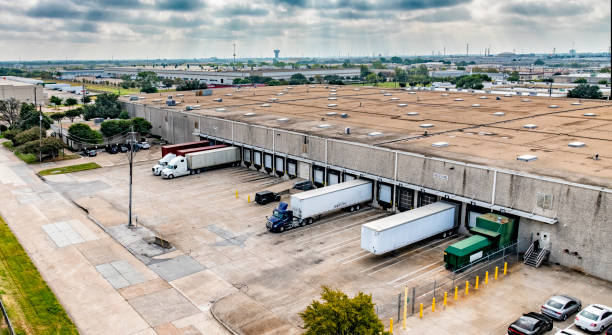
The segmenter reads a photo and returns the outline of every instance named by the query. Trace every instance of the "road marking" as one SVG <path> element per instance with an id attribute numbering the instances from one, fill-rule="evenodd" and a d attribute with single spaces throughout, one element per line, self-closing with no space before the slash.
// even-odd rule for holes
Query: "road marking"
<path id="1" fill-rule="evenodd" d="M 371 255 L 368 251 L 364 251 L 362 252 L 366 252 L 366 254 L 359 257 L 358 257 L 346 262 L 343 262 L 342 265 L 345 265 L 351 263 L 360 259 Z"/>
<path id="2" fill-rule="evenodd" d="M 399 284 L 394 285 L 394 287 L 399 287 L 406 286 L 406 284 L 424 276 L 427 275 L 445 270 L 446 270 L 444 266 L 441 265 L 441 266 L 432 269 L 416 277 L 410 279 L 410 280 L 403 282 Z M 440 263 L 442 262 L 437 262 Z"/>
<path id="3" fill-rule="evenodd" d="M 420 268 L 414 271 L 396 278 L 396 279 L 393 280 L 386 283 L 388 284 L 392 284 L 409 276 L 415 273 L 425 270 L 425 269 L 430 267 L 439 263 L 439 261 L 437 261 L 435 262 L 430 264 L 426 266 Z"/>
<path id="4" fill-rule="evenodd" d="M 352 238 L 339 243 L 334 244 L 320 250 L 320 252 L 329 252 L 335 250 L 339 248 L 360 240 L 361 238 L 359 235 L 358 237 Z"/>

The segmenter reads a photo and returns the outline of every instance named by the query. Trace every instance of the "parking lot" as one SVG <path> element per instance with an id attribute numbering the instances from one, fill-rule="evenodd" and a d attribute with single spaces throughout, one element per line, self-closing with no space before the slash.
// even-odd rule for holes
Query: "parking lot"
<path id="1" fill-rule="evenodd" d="M 191 271 L 163 272 L 152 263 L 147 265 L 199 307 L 207 308 L 231 295 L 240 294 L 278 318 L 280 325 L 298 331 L 302 323 L 298 313 L 319 296 L 321 285 L 328 285 L 352 295 L 360 291 L 371 293 L 379 315 L 388 327 L 388 317 L 397 318 L 397 295 L 405 288 L 448 275 L 442 263 L 443 250 L 462 237 L 433 238 L 384 256 L 374 256 L 360 249 L 360 224 L 391 214 L 382 210 L 366 207 L 355 213 L 338 212 L 322 218 L 311 225 L 280 233 L 269 233 L 264 224 L 277 202 L 262 206 L 253 202 L 255 192 L 268 189 L 277 192 L 290 189 L 294 181 L 287 181 L 241 167 L 213 170 L 172 180 L 165 180 L 151 174 L 152 161 L 139 161 L 134 166 L 134 210 L 138 223 L 171 243 L 175 248 L 163 258 L 170 259 L 189 259 Z M 612 289 L 608 284 L 553 268 L 532 269 L 519 265 L 509 277 L 458 303 L 452 303 L 445 312 L 426 313 L 424 320 L 409 318 L 409 330 L 419 329 L 421 334 L 462 333 L 503 334 L 508 325 L 523 312 L 536 311 L 551 293 L 568 293 L 582 299 L 585 306 L 591 302 L 612 303 Z M 110 230 L 126 223 L 128 168 L 107 153 L 101 153 L 92 160 L 109 161 L 104 168 L 48 178 L 48 183 L 81 206 L 88 210 L 92 217 Z M 225 317 L 233 321 L 249 314 L 249 305 L 235 305 Z M 195 280 L 204 273 L 215 280 Z M 204 293 L 219 288 L 221 293 L 210 296 Z M 597 290 L 589 291 L 590 284 L 594 284 Z M 289 201 L 289 195 L 283 195 L 282 201 Z M 142 157 L 153 157 L 151 151 Z M 563 323 L 556 324 L 557 328 L 564 328 Z M 567 292 L 561 288 L 572 288 Z"/>

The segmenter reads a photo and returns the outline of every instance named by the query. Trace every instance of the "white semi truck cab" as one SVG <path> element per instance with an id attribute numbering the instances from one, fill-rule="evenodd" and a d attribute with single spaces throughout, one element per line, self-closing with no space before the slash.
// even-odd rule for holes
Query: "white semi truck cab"
<path id="1" fill-rule="evenodd" d="M 182 156 L 177 156 L 170 160 L 161 172 L 161 176 L 164 178 L 171 179 L 193 173 L 190 170 L 187 165 L 187 160 Z"/>
<path id="2" fill-rule="evenodd" d="M 170 154 L 167 154 L 161 159 L 158 162 L 152 169 L 152 173 L 157 176 L 161 175 L 162 171 L 172 159 L 176 157 L 177 156 L 173 153 L 168 153 Z"/>

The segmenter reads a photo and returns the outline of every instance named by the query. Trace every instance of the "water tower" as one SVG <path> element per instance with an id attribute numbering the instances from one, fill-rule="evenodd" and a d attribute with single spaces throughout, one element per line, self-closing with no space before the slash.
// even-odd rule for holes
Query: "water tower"
<path id="1" fill-rule="evenodd" d="M 276 49 L 278 50 L 273 50 L 275 55 L 274 59 L 274 63 L 276 63 L 278 61 L 278 57 L 280 52 L 280 50 Z"/>

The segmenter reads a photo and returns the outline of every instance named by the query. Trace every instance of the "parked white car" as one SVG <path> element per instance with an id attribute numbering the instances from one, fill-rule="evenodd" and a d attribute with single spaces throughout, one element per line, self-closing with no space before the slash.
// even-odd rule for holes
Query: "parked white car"
<path id="1" fill-rule="evenodd" d="M 140 147 L 141 149 L 145 149 L 145 150 L 150 148 L 150 144 L 146 141 L 141 141 L 143 142 L 139 142 Z"/>
<path id="2" fill-rule="evenodd" d="M 580 312 L 576 316 L 574 323 L 579 328 L 589 331 L 597 332 L 601 332 L 609 326 L 612 325 L 612 308 L 603 305 L 597 304 L 592 304 L 585 308 Z"/>

